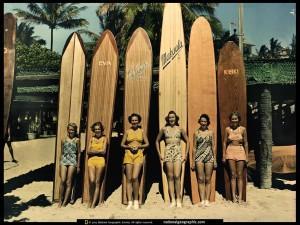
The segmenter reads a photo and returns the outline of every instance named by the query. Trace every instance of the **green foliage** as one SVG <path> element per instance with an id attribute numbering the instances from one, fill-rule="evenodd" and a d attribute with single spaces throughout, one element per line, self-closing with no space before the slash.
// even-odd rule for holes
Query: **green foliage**
<path id="1" fill-rule="evenodd" d="M 16 43 L 16 71 L 20 73 L 26 71 L 37 71 L 46 72 L 44 71 L 58 72 L 60 69 L 60 64 L 61 56 L 57 53 L 50 50 L 44 47 L 43 47 L 37 43 L 32 44 L 30 47 L 18 41 Z"/>
<path id="2" fill-rule="evenodd" d="M 22 22 L 17 26 L 16 33 L 16 40 L 17 40 L 27 45 L 28 46 L 32 45 L 34 43 L 38 43 L 45 46 L 46 42 L 44 39 L 40 39 L 39 36 L 33 36 L 34 32 L 34 27 L 30 26 L 30 24 Z"/>

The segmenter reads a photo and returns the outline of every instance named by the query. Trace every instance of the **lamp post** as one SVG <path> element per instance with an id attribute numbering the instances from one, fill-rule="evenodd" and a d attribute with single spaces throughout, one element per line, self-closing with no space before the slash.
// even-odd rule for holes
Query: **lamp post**
<path id="1" fill-rule="evenodd" d="M 239 27 L 239 47 L 242 55 L 243 57 L 243 42 L 244 38 L 243 25 L 243 13 L 244 15 L 243 8 L 243 3 L 239 3 L 239 19 L 238 23 Z"/>

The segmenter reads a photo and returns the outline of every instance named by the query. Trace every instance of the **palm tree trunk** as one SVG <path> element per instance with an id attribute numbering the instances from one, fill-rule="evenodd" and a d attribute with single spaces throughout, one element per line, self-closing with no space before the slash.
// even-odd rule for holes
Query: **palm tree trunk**
<path id="1" fill-rule="evenodd" d="M 51 28 L 51 51 L 53 51 L 53 28 Z"/>
<path id="2" fill-rule="evenodd" d="M 258 166 L 259 174 L 260 188 L 271 188 L 272 184 L 272 113 L 271 94 L 267 87 L 264 87 L 261 93 L 260 98 L 260 108 L 259 112 L 260 116 L 260 142 L 259 161 Z"/>

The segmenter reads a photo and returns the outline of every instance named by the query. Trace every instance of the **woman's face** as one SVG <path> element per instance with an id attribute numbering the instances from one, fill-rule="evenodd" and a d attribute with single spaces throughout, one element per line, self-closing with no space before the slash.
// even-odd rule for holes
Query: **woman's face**
<path id="1" fill-rule="evenodd" d="M 102 131 L 100 126 L 98 125 L 97 124 L 94 128 L 94 132 L 97 137 L 100 137 L 102 135 Z"/>
<path id="2" fill-rule="evenodd" d="M 239 123 L 239 119 L 237 115 L 232 115 L 231 118 L 231 122 L 232 126 L 236 127 L 236 125 L 237 127 Z"/>
<path id="3" fill-rule="evenodd" d="M 199 121 L 201 127 L 206 128 L 208 126 L 208 122 L 206 118 L 205 117 L 201 117 L 200 119 L 200 123 Z"/>
<path id="4" fill-rule="evenodd" d="M 137 128 L 139 124 L 139 118 L 136 116 L 132 116 L 131 119 L 131 124 L 133 128 Z"/>
<path id="5" fill-rule="evenodd" d="M 68 129 L 67 130 L 70 138 L 73 138 L 75 135 L 75 130 L 72 126 L 68 126 Z"/>
<path id="6" fill-rule="evenodd" d="M 176 121 L 176 115 L 173 113 L 172 113 L 168 115 L 169 124 L 171 125 L 175 125 Z"/>

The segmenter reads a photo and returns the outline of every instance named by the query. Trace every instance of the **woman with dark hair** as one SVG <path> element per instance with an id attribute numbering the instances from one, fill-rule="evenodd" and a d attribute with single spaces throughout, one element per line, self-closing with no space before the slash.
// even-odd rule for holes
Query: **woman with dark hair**
<path id="1" fill-rule="evenodd" d="M 148 147 L 149 145 L 148 139 L 140 125 L 141 119 L 142 119 L 140 115 L 133 112 L 128 118 L 129 123 L 131 124 L 131 128 L 126 130 L 121 143 L 121 147 L 125 149 L 123 164 L 125 164 L 125 173 L 127 182 L 126 187 L 126 191 L 128 203 L 127 209 L 130 209 L 133 205 L 134 209 L 139 209 L 139 180 L 138 180 L 141 170 L 143 164 L 144 154 L 144 149 Z M 133 200 L 131 199 L 133 194 Z"/>
<path id="2" fill-rule="evenodd" d="M 230 126 L 225 128 L 225 133 L 223 143 L 223 155 L 222 160 L 224 164 L 227 160 L 229 164 L 231 179 L 230 181 L 231 185 L 231 190 L 233 202 L 238 202 L 242 201 L 243 191 L 243 170 L 246 165 L 248 161 L 248 144 L 247 137 L 246 128 L 240 125 L 241 118 L 239 112 L 232 112 L 229 117 L 230 122 Z M 238 194 L 236 197 L 236 182 L 238 189 Z"/>
<path id="3" fill-rule="evenodd" d="M 213 169 L 217 167 L 216 160 L 216 154 L 214 151 L 214 135 L 213 131 L 208 129 L 210 122 L 210 117 L 206 114 L 202 114 L 197 122 L 201 125 L 195 132 L 193 138 L 193 147 L 192 156 L 193 162 L 191 166 L 192 170 L 196 169 L 197 178 L 198 184 L 198 190 L 200 195 L 201 201 L 200 206 L 209 206 L 209 200 L 211 192 L 211 180 Z"/>
<path id="4" fill-rule="evenodd" d="M 94 136 L 91 137 L 90 143 L 90 147 L 87 152 L 88 157 L 88 163 L 89 185 L 90 188 L 89 193 L 90 195 L 88 207 L 91 208 L 95 208 L 96 205 L 98 200 L 100 190 L 102 183 L 103 174 L 105 169 L 105 159 L 107 143 L 107 139 L 104 135 L 103 130 L 104 132 L 104 128 L 101 122 L 95 122 L 91 127 L 92 131 L 94 132 Z"/>
<path id="5" fill-rule="evenodd" d="M 188 137 L 187 136 L 186 131 L 179 127 L 179 118 L 174 111 L 170 111 L 166 117 L 166 125 L 160 130 L 156 139 L 156 148 L 161 160 L 165 163 L 168 183 L 168 189 L 171 202 L 170 207 L 175 207 L 182 208 L 181 200 L 182 198 L 180 190 L 181 190 L 181 183 L 182 163 L 186 161 L 189 147 Z M 187 145 L 186 148 L 186 154 L 182 156 L 182 152 L 180 144 L 181 140 L 185 141 Z M 166 143 L 164 155 L 161 154 L 160 148 L 160 144 L 159 144 L 162 139 Z"/>
<path id="6" fill-rule="evenodd" d="M 58 207 L 66 206 L 71 194 L 73 184 L 73 180 L 75 172 L 79 173 L 80 169 L 80 141 L 77 135 L 77 125 L 74 123 L 69 123 L 67 126 L 67 136 L 61 143 L 62 147 L 62 151 L 60 163 L 60 177 L 61 179 L 59 192 L 60 194 L 59 199 L 59 203 Z"/>

